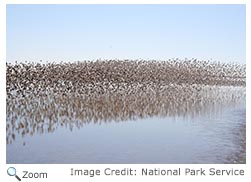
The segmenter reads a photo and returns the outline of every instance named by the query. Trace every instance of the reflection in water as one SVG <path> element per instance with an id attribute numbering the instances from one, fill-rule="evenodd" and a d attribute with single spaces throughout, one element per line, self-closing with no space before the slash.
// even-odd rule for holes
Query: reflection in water
<path id="1" fill-rule="evenodd" d="M 25 136 L 28 135 L 32 136 L 37 133 L 50 133 L 61 127 L 65 127 L 71 130 L 75 127 L 80 128 L 89 123 L 94 123 L 99 124 L 103 123 L 118 122 L 147 118 L 158 117 L 185 117 L 193 118 L 208 113 L 221 112 L 221 109 L 227 106 L 245 102 L 245 66 L 194 61 L 180 62 L 172 60 L 168 62 L 120 61 L 104 61 L 75 63 L 47 64 L 25 64 L 7 65 L 7 119 L 6 124 L 7 136 L 7 144 L 12 144 L 17 135 Z M 244 157 L 238 154 L 230 159 L 238 158 L 237 161 L 245 161 Z M 236 132 L 244 133 L 243 128 L 238 131 L 237 127 Z M 242 155 L 245 151 L 245 147 L 243 149 Z M 240 144 L 244 147 L 245 144 Z"/>
<path id="2" fill-rule="evenodd" d="M 74 93 L 67 94 L 63 93 L 54 94 L 48 91 L 45 93 L 37 95 L 31 94 L 25 97 L 21 96 L 14 98 L 16 99 L 7 98 L 7 142 L 9 143 L 15 139 L 15 134 L 20 134 L 24 136 L 28 134 L 32 135 L 36 133 L 52 132 L 60 126 L 65 126 L 71 129 L 75 126 L 79 128 L 85 123 L 93 122 L 95 123 L 115 121 L 116 122 L 156 116 L 197 116 L 205 112 L 216 112 L 223 105 L 233 104 L 244 99 L 245 88 L 241 87 L 213 87 L 193 85 L 172 85 L 160 87 L 143 87 L 138 86 L 134 89 L 128 87 L 125 90 L 117 92 L 109 92 L 102 94 L 93 93 L 88 95 L 83 94 L 79 95 Z"/>

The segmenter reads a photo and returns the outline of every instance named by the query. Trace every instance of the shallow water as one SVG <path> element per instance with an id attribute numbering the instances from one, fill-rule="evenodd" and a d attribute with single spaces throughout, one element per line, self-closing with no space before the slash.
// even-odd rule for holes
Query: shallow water
<path id="1" fill-rule="evenodd" d="M 23 64 L 7 65 L 6 76 L 6 125 L 7 163 L 221 163 L 246 163 L 246 109 L 245 104 L 246 96 L 245 65 L 212 63 L 193 60 L 184 62 L 170 61 L 164 62 L 150 61 L 110 61 L 66 63 L 56 64 L 52 63 L 46 64 Z"/>
<path id="2" fill-rule="evenodd" d="M 231 106 L 201 114 L 197 116 L 163 117 L 158 116 L 119 122 L 110 122 L 88 123 L 79 128 L 74 127 L 70 131 L 67 125 L 58 127 L 53 133 L 44 133 L 21 137 L 17 135 L 12 143 L 7 145 L 7 163 L 246 163 L 245 150 L 245 105 L 244 105 Z"/>

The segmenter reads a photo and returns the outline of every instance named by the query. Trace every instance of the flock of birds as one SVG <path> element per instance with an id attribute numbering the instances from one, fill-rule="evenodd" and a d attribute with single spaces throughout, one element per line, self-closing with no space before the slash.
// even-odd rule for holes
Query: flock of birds
<path id="1" fill-rule="evenodd" d="M 233 64 L 227 64 L 214 62 L 198 61 L 193 59 L 185 61 L 173 60 L 164 61 L 118 60 L 94 61 L 87 61 L 71 63 L 21 63 L 11 64 L 7 63 L 6 80 L 7 102 L 7 122 L 6 126 L 7 134 L 7 144 L 12 143 L 15 139 L 17 135 L 25 136 L 37 133 L 45 133 L 52 132 L 59 127 L 68 127 L 71 131 L 74 127 L 81 128 L 84 124 L 91 123 L 103 123 L 127 121 L 142 118 L 157 116 L 161 117 L 174 116 L 192 117 L 201 114 L 218 111 L 225 105 L 234 104 L 238 102 L 245 102 L 246 69 L 245 65 Z"/>

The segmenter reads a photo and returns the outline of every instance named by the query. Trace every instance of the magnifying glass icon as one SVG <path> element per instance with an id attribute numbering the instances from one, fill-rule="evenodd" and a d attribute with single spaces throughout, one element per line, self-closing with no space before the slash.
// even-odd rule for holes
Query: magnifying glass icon
<path id="1" fill-rule="evenodd" d="M 21 180 L 16 174 L 16 169 L 13 167 L 9 167 L 7 170 L 7 174 L 10 176 L 15 176 L 17 180 L 21 181 Z"/>

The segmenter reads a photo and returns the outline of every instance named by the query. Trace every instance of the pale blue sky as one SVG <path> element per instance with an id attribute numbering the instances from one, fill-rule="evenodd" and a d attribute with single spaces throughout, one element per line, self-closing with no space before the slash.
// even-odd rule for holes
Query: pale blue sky
<path id="1" fill-rule="evenodd" d="M 245 14 L 245 5 L 7 5 L 7 62 L 24 61 L 38 61 L 41 59 L 44 61 L 75 61 L 100 59 L 149 59 L 166 60 L 170 58 L 178 58 L 182 59 L 186 58 L 211 59 L 216 61 L 245 63 L 245 43 L 246 39 Z"/>

